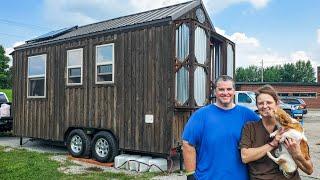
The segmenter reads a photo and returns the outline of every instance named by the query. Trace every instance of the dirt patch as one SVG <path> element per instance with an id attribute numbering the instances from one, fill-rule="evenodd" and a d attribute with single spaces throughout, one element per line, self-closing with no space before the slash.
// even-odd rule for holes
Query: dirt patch
<path id="1" fill-rule="evenodd" d="M 60 167 L 59 166 L 58 171 L 66 174 L 82 174 L 87 173 L 89 172 L 86 167 L 82 166 L 69 166 L 65 167 Z"/>
<path id="2" fill-rule="evenodd" d="M 51 160 L 57 161 L 63 165 L 63 166 L 58 168 L 59 171 L 66 174 L 81 174 L 93 172 L 101 172 L 106 171 L 104 172 L 120 173 L 124 173 L 130 175 L 138 174 L 136 172 L 124 170 L 122 169 L 116 169 L 112 167 L 110 167 L 110 164 L 106 163 L 100 163 L 90 159 L 76 158 L 70 158 L 70 156 L 64 155 L 58 155 L 50 157 Z M 91 163 L 91 161 L 93 161 L 96 163 Z"/>
<path id="3" fill-rule="evenodd" d="M 15 150 L 13 148 L 9 147 L 5 147 L 3 151 L 5 152 L 9 152 Z"/>
<path id="4" fill-rule="evenodd" d="M 96 167 L 89 167 L 85 170 L 97 172 L 101 172 L 104 170 L 102 168 Z"/>
<path id="5" fill-rule="evenodd" d="M 54 161 L 57 161 L 62 164 L 65 164 L 67 160 L 67 156 L 63 155 L 57 155 L 55 156 L 51 156 L 50 159 Z"/>

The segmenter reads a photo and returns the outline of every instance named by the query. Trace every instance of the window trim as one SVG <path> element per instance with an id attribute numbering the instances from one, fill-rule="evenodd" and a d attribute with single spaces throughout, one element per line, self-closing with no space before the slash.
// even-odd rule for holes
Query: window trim
<path id="1" fill-rule="evenodd" d="M 305 92 L 306 91 L 301 92 L 295 91 L 293 92 L 279 92 L 278 95 L 283 98 L 293 98 L 308 99 L 314 99 L 318 97 L 318 93 L 313 91 Z M 296 94 L 294 93 L 300 94 L 304 94 L 302 93 L 309 94 L 315 94 L 315 96 L 295 96 L 292 94 Z M 287 96 L 280 96 L 280 94 L 283 94 L 286 93 L 289 95 Z"/>
<path id="2" fill-rule="evenodd" d="M 66 82 L 67 86 L 71 86 L 82 85 L 83 83 L 83 48 L 76 48 L 78 49 L 73 49 L 67 50 L 67 77 Z M 81 63 L 80 65 L 76 65 L 70 66 L 68 65 L 69 59 L 69 53 L 73 51 L 81 51 Z M 79 66 L 81 70 L 80 79 L 80 83 L 69 83 L 69 69 L 75 68 L 79 68 Z"/>
<path id="3" fill-rule="evenodd" d="M 95 83 L 98 84 L 113 84 L 114 82 L 114 76 L 115 72 L 114 65 L 115 54 L 114 53 L 114 43 L 106 43 L 108 44 L 97 45 L 95 49 L 96 50 L 95 53 Z M 111 45 L 112 47 L 112 62 L 101 63 L 97 63 L 97 51 L 99 47 L 103 47 L 108 46 Z M 112 81 L 100 81 L 96 80 L 98 79 L 97 67 L 103 65 L 109 65 L 111 64 L 112 66 Z"/>
<path id="4" fill-rule="evenodd" d="M 30 56 L 28 57 L 27 68 L 27 99 L 37 99 L 46 98 L 46 84 L 47 86 L 46 77 L 47 61 L 47 54 L 42 54 L 38 55 Z M 29 76 L 29 63 L 30 59 L 34 57 L 39 57 L 37 56 L 42 56 L 44 57 L 45 65 L 45 70 L 44 75 L 37 75 Z M 29 93 L 29 83 L 30 79 L 38 78 L 42 77 L 44 78 L 44 96 L 30 96 Z"/>

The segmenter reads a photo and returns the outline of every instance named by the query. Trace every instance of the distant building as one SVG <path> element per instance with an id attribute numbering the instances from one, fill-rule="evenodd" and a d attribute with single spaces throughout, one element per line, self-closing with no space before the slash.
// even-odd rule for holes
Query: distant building
<path id="1" fill-rule="evenodd" d="M 308 108 L 320 108 L 320 97 L 319 99 L 320 93 L 320 84 L 308 84 L 296 83 L 268 82 L 259 82 L 255 83 L 239 82 L 240 83 L 236 83 L 236 88 L 237 90 L 248 91 L 253 91 L 266 84 L 270 84 L 271 85 L 277 90 L 280 97 L 294 97 L 303 99 L 306 103 Z"/>
<path id="2" fill-rule="evenodd" d="M 318 67 L 317 68 L 317 83 L 306 83 L 284 82 L 240 82 L 236 83 L 236 90 L 250 91 L 254 91 L 255 90 L 263 85 L 268 84 L 272 85 L 277 91 L 280 97 L 294 97 L 303 99 L 306 103 L 308 108 L 320 108 L 320 66 Z"/>

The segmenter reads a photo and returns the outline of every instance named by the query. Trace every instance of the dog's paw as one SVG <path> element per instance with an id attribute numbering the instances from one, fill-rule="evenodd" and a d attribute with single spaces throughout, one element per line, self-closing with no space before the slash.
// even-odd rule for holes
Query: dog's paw
<path id="1" fill-rule="evenodd" d="M 271 138 L 275 137 L 278 132 L 278 130 L 277 130 L 272 133 L 270 135 Z"/>

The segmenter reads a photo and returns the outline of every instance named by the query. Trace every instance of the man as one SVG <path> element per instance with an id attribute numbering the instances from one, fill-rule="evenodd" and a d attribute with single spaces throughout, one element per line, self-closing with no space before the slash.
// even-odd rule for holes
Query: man
<path id="1" fill-rule="evenodd" d="M 234 104 L 235 83 L 231 77 L 223 75 L 216 79 L 215 86 L 216 103 L 204 107 L 196 111 L 190 118 L 185 127 L 182 138 L 183 140 L 183 151 L 184 161 L 188 179 L 229 179 L 244 180 L 248 179 L 247 167 L 242 163 L 238 146 L 241 136 L 242 129 L 246 122 L 253 120 L 259 120 L 259 116 L 251 110 L 245 107 Z"/>

